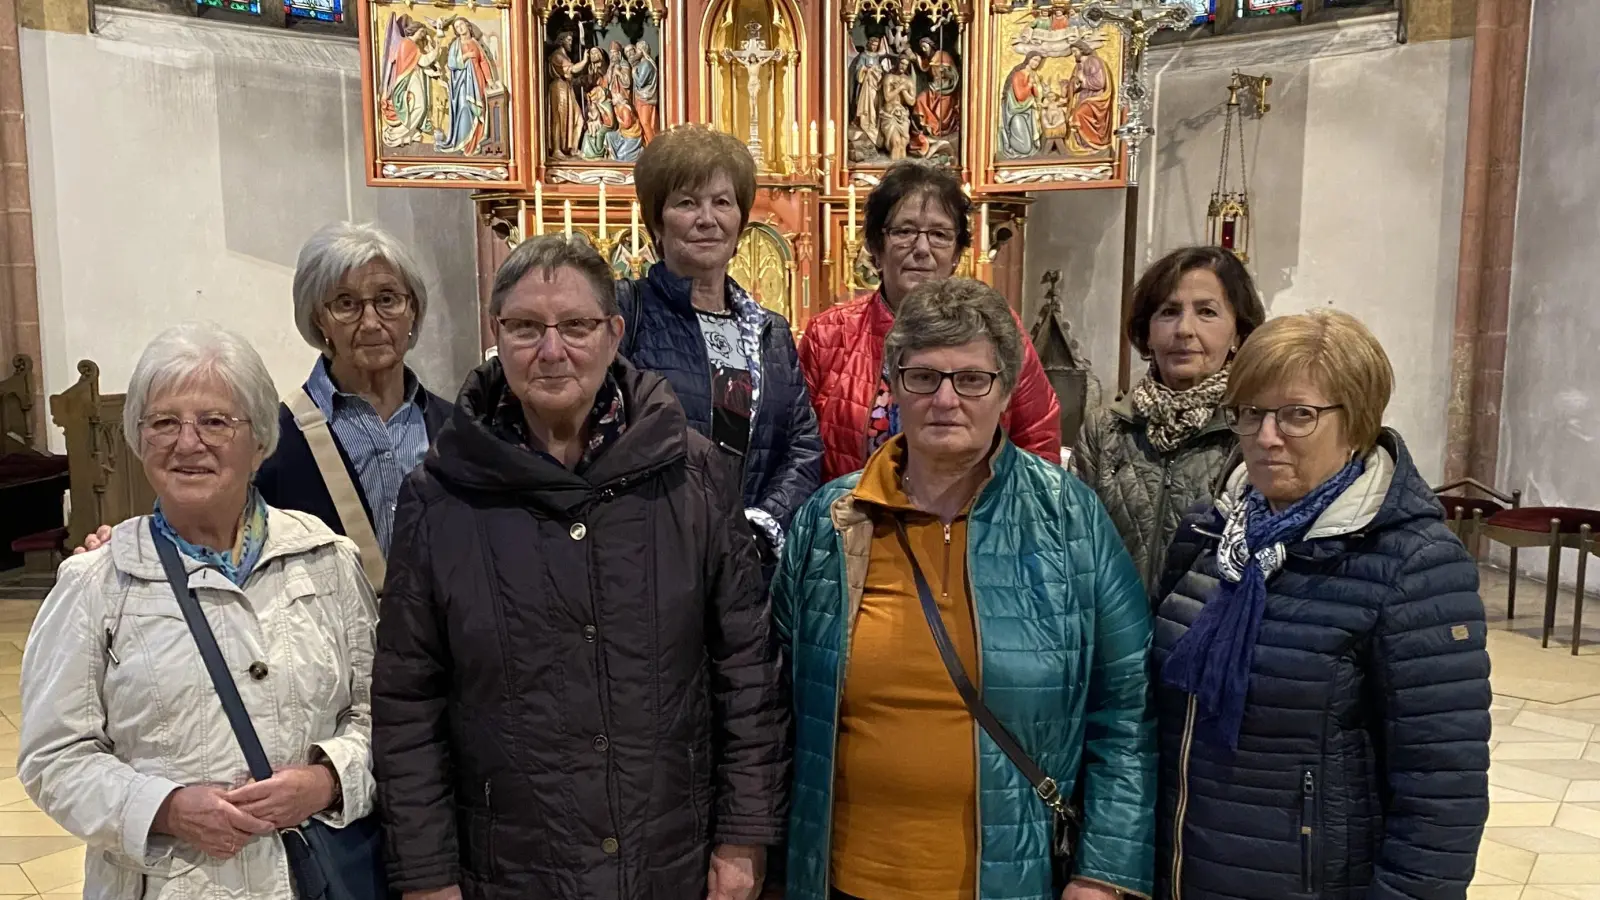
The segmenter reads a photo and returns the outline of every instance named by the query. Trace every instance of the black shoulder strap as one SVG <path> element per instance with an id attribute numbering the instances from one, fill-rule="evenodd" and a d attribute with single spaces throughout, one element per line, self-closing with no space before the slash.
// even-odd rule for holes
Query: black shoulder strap
<path id="1" fill-rule="evenodd" d="M 232 676 L 229 671 L 205 615 L 188 583 L 188 577 L 175 546 L 159 532 L 152 516 L 149 521 L 150 533 L 175 596 L 208 671 L 253 778 L 258 781 L 269 780 L 273 772 Z"/>
<path id="2" fill-rule="evenodd" d="M 912 550 L 903 521 L 897 516 L 895 524 L 900 544 L 911 566 L 922 610 L 947 672 L 971 715 L 1030 783 L 1039 797 L 1060 816 L 1075 820 L 1076 812 L 1061 794 L 1055 780 L 1042 770 L 983 702 L 980 694 L 967 675 L 945 627 L 930 588 Z"/>

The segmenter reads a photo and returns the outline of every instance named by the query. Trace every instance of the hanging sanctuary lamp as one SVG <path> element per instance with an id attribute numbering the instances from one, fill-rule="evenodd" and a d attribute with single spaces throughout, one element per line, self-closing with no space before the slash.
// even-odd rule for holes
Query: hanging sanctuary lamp
<path id="1" fill-rule="evenodd" d="M 1252 93 L 1258 117 L 1271 108 L 1265 99 L 1266 87 L 1271 84 L 1270 76 L 1250 76 L 1234 71 L 1228 87 L 1229 97 L 1225 107 L 1223 136 L 1216 188 L 1210 198 L 1207 214 L 1208 243 L 1231 250 L 1241 261 L 1248 262 L 1251 245 L 1251 213 L 1245 154 L 1242 106 L 1239 93 L 1247 89 Z M 1238 181 L 1236 185 L 1229 179 L 1229 165 L 1235 132 L 1238 145 Z"/>

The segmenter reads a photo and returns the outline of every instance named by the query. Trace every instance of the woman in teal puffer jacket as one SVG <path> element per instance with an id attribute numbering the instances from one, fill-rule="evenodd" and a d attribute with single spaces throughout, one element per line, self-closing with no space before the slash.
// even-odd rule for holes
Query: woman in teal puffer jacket
<path id="1" fill-rule="evenodd" d="M 1149 895 L 1152 886 L 1156 754 L 1152 724 L 1146 714 L 1151 617 L 1139 577 L 1101 504 L 1070 472 L 1013 447 L 997 427 L 1017 381 L 1023 338 L 999 293 L 973 280 L 953 279 L 924 285 L 905 298 L 885 348 L 903 427 L 858 473 L 827 484 L 798 512 L 773 590 L 774 614 L 793 678 L 796 730 L 786 892 L 789 900 L 997 900 L 1003 898 L 1090 900 Z M 982 702 L 1081 814 L 1068 873 L 1051 858 L 1057 818 L 1024 774 L 969 713 L 936 640 L 933 623 L 962 670 L 981 687 Z"/>

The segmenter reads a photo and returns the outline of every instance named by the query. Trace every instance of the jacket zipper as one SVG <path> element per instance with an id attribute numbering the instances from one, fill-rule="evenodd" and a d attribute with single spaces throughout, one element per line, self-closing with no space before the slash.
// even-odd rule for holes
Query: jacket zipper
<path id="1" fill-rule="evenodd" d="M 695 765 L 695 756 L 692 736 L 688 752 L 689 776 L 689 793 L 696 840 L 701 836 L 702 826 L 698 804 L 697 773 Z"/>
<path id="2" fill-rule="evenodd" d="M 1184 728 L 1180 745 L 1178 781 L 1178 796 L 1174 820 L 1172 880 L 1171 891 L 1172 900 L 1181 900 L 1182 895 L 1183 849 L 1183 832 L 1189 796 L 1188 775 L 1197 710 L 1197 699 L 1193 694 L 1188 697 Z"/>
<path id="3" fill-rule="evenodd" d="M 1308 768 L 1302 771 L 1301 788 L 1301 822 L 1299 832 L 1301 867 L 1301 892 L 1310 894 L 1314 889 L 1314 850 L 1315 830 L 1316 780 L 1314 771 Z"/>
<path id="4" fill-rule="evenodd" d="M 975 832 L 975 849 L 974 900 L 981 900 L 983 895 L 981 878 L 983 849 L 983 825 L 981 807 L 982 762 L 981 751 L 981 728 L 974 721 L 973 735 L 975 774 L 974 787 L 978 802 L 974 802 Z M 964 585 L 967 593 L 968 607 L 974 630 L 976 673 L 977 677 L 974 685 L 981 699 L 983 680 L 983 661 L 981 627 L 974 593 L 970 581 L 971 563 L 969 553 L 964 574 Z M 948 548 L 950 541 L 950 526 L 945 525 L 946 557 L 948 562 Z M 948 572 L 945 579 L 948 584 Z"/>
<path id="5" fill-rule="evenodd" d="M 487 826 L 484 837 L 485 845 L 483 849 L 485 856 L 487 873 L 491 878 L 495 877 L 498 868 L 494 848 L 495 817 L 492 802 L 492 779 L 486 779 L 484 783 L 484 790 L 485 812 L 487 819 Z"/>

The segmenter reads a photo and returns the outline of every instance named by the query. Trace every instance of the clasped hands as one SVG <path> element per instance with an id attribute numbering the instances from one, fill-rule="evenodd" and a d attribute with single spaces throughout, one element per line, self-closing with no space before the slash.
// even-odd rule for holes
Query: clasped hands
<path id="1" fill-rule="evenodd" d="M 230 860 L 253 838 L 297 826 L 335 803 L 337 786 L 332 773 L 324 765 L 307 765 L 282 768 L 266 781 L 252 782 L 231 790 L 211 785 L 184 786 L 168 795 L 157 812 L 151 831 L 172 836 L 219 860 Z"/>

